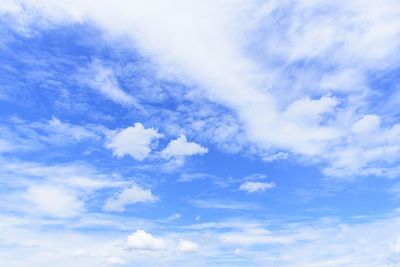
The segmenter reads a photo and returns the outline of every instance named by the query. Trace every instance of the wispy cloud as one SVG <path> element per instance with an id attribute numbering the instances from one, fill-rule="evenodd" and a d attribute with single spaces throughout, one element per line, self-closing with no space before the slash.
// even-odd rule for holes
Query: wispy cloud
<path id="1" fill-rule="evenodd" d="M 233 210 L 255 210 L 260 208 L 258 204 L 256 203 L 244 202 L 232 200 L 220 199 L 195 199 L 190 201 L 190 203 L 196 207 L 204 209 L 212 209 Z"/>
<path id="2" fill-rule="evenodd" d="M 116 76 L 112 68 L 108 66 L 104 66 L 99 60 L 95 60 L 89 65 L 88 69 L 79 73 L 78 78 L 80 82 L 84 84 L 97 91 L 105 97 L 119 104 L 126 106 L 140 107 L 137 101 L 133 96 L 126 92 L 121 88 L 119 84 Z"/>

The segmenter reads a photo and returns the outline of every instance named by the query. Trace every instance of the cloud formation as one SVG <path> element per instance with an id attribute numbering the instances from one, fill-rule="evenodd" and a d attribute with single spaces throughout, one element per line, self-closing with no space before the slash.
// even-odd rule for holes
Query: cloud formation
<path id="1" fill-rule="evenodd" d="M 0 59 L 0 88 L 0 253 L 5 266 L 95 267 L 115 265 L 144 266 L 397 266 L 400 262 L 399 215 L 397 211 L 399 187 L 396 179 L 364 179 L 360 176 L 398 177 L 400 158 L 399 90 L 400 7 L 397 0 L 311 1 L 170 0 L 106 0 L 98 2 L 90 0 L 2 0 L 0 4 Z M 268 194 L 260 194 L 277 186 L 266 177 L 279 180 L 279 189 Z"/>
<path id="2" fill-rule="evenodd" d="M 248 193 L 262 192 L 273 188 L 275 187 L 275 184 L 271 182 L 272 183 L 260 182 L 250 181 L 246 181 L 240 185 L 239 190 L 245 191 Z"/>
<path id="3" fill-rule="evenodd" d="M 78 199 L 77 195 L 72 191 L 61 187 L 46 185 L 33 185 L 28 188 L 24 196 L 24 197 L 32 207 L 37 213 L 42 215 L 56 217 L 67 217 L 76 216 L 82 213 L 84 205 L 82 201 Z"/>
<path id="4" fill-rule="evenodd" d="M 103 209 L 106 211 L 116 211 L 121 212 L 125 210 L 125 206 L 138 203 L 151 203 L 157 201 L 157 197 L 155 197 L 149 189 L 143 189 L 137 185 L 132 186 L 124 189 L 120 192 L 114 196 L 108 199 L 104 205 Z"/>
<path id="5" fill-rule="evenodd" d="M 117 132 L 111 137 L 109 142 L 106 145 L 107 148 L 113 151 L 113 154 L 117 157 L 123 157 L 124 155 L 128 155 L 137 160 L 142 160 L 148 157 L 152 149 L 152 142 L 162 137 L 162 134 L 158 133 L 158 131 L 152 128 L 146 128 L 140 123 L 136 123 L 132 126 L 128 127 Z"/>
<path id="6" fill-rule="evenodd" d="M 193 156 L 194 155 L 202 155 L 208 152 L 208 149 L 203 147 L 200 145 L 196 143 L 192 142 L 188 142 L 186 137 L 185 135 L 181 135 L 181 136 L 174 140 L 170 141 L 166 148 L 165 148 L 160 152 L 163 157 L 168 158 Z"/>
<path id="7" fill-rule="evenodd" d="M 154 236 L 149 233 L 148 233 L 143 230 L 137 230 L 137 231 L 133 233 L 127 237 L 127 247 L 131 249 L 138 250 L 162 250 L 166 249 L 166 243 L 163 239 L 154 237 Z"/>
<path id="8" fill-rule="evenodd" d="M 394 0 L 371 1 L 366 6 L 363 1 L 342 2 L 330 1 L 323 4 L 317 2 L 301 1 L 291 5 L 289 1 L 272 1 L 265 3 L 254 1 L 243 3 L 228 0 L 220 2 L 208 1 L 204 3 L 189 1 L 183 5 L 179 2 L 166 4 L 162 1 L 119 1 L 117 5 L 110 0 L 94 6 L 91 1 L 68 2 L 27 1 L 23 8 L 35 10 L 35 15 L 43 18 L 49 23 L 63 24 L 67 21 L 92 22 L 112 37 L 128 36 L 144 55 L 157 63 L 163 76 L 190 84 L 197 84 L 208 100 L 221 104 L 234 112 L 241 123 L 249 143 L 258 147 L 262 155 L 274 153 L 288 153 L 326 164 L 326 174 L 333 175 L 350 174 L 366 174 L 390 175 L 391 171 L 396 172 L 393 164 L 399 161 L 398 157 L 383 161 L 373 157 L 362 160 L 363 164 L 345 166 L 341 162 L 351 153 L 358 157 L 369 151 L 365 144 L 355 147 L 348 142 L 353 124 L 367 114 L 364 107 L 369 107 L 368 96 L 375 90 L 369 86 L 366 76 L 370 71 L 389 72 L 399 62 L 399 58 L 393 56 L 400 46 L 398 15 L 400 11 Z M 115 90 L 115 84 L 106 70 L 100 67 L 99 76 L 108 89 L 101 89 L 115 99 L 125 101 L 126 97 Z M 113 148 L 116 155 L 130 154 L 135 158 L 143 160 L 149 153 L 130 152 Z M 249 34 L 260 31 L 265 37 L 262 48 Z M 377 150 L 397 149 L 397 142 L 389 147 L 382 143 L 376 143 L 372 149 Z M 268 61 L 259 62 L 250 53 L 252 47 Z M 278 31 L 274 24 L 283 17 L 286 25 Z M 396 123 L 392 123 L 379 131 L 398 127 Z M 178 10 L 174 9 L 175 4 L 182 7 Z M 372 113 L 373 116 L 386 116 Z"/>
<path id="9" fill-rule="evenodd" d="M 138 107 L 138 104 L 135 98 L 131 95 L 127 93 L 119 86 L 118 81 L 114 72 L 112 68 L 102 65 L 100 61 L 96 60 L 91 63 L 87 70 L 83 71 L 79 76 L 79 80 L 93 89 L 97 91 L 105 97 L 119 104 L 126 106 L 134 106 Z"/>

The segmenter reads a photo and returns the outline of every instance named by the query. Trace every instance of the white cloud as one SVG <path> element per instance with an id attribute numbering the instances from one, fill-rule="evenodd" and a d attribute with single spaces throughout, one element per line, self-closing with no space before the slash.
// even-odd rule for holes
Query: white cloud
<path id="1" fill-rule="evenodd" d="M 197 252 L 199 248 L 198 244 L 192 241 L 184 240 L 180 240 L 178 246 L 180 251 L 186 253 L 192 253 Z"/>
<path id="2" fill-rule="evenodd" d="M 56 217 L 68 217 L 80 215 L 83 210 L 84 204 L 81 200 L 80 201 L 74 192 L 61 187 L 56 186 L 44 185 L 35 185 L 29 187 L 26 192 L 24 197 L 32 207 L 33 211 L 39 214 Z"/>
<path id="3" fill-rule="evenodd" d="M 288 158 L 289 156 L 289 154 L 284 152 L 278 152 L 278 153 L 266 155 L 262 156 L 262 160 L 266 162 L 270 162 L 280 160 L 284 160 Z"/>
<path id="4" fill-rule="evenodd" d="M 9 140 L 1 140 L 0 138 L 0 153 L 8 152 L 18 150 L 20 148 L 19 145 L 11 143 Z"/>
<path id="5" fill-rule="evenodd" d="M 98 133 L 90 130 L 82 126 L 71 124 L 65 122 L 61 122 L 58 118 L 53 117 L 47 124 L 32 124 L 32 128 L 34 128 L 46 131 L 49 137 L 47 138 L 53 143 L 62 143 L 66 141 L 71 139 L 75 141 L 79 141 L 85 139 L 99 139 Z"/>
<path id="6" fill-rule="evenodd" d="M 152 149 L 151 148 L 152 142 L 157 139 L 162 137 L 162 134 L 158 133 L 158 131 L 152 128 L 146 128 L 140 123 L 135 123 L 134 125 L 121 130 L 117 132 L 112 136 L 110 140 L 106 145 L 107 148 L 112 150 L 114 155 L 118 157 L 123 157 L 124 155 L 128 155 L 137 160 L 142 160 L 148 157 Z"/>
<path id="7" fill-rule="evenodd" d="M 1 209 L 40 217 L 55 217 L 59 218 L 80 217 L 87 213 L 87 204 L 100 189 L 108 188 L 113 190 L 129 186 L 132 182 L 122 180 L 118 174 L 106 173 L 101 173 L 92 166 L 81 162 L 77 163 L 46 165 L 34 162 L 27 162 L 0 158 L 0 176 L 10 178 L 0 182 L 3 189 L 5 190 L 1 196 L 0 205 Z"/>
<path id="8" fill-rule="evenodd" d="M 154 236 L 149 233 L 148 233 L 143 230 L 137 230 L 137 231 L 133 233 L 127 237 L 127 247 L 131 249 L 138 250 L 162 250 L 166 249 L 166 243 L 163 239 L 154 237 Z"/>
<path id="9" fill-rule="evenodd" d="M 15 217 L 15 215 L 0 215 L 1 243 L 0 253 L 4 254 L 2 261 L 6 266 L 39 266 L 48 267 L 56 265 L 63 267 L 73 266 L 82 267 L 95 267 L 107 263 L 107 258 L 116 257 L 122 259 L 130 266 L 156 266 L 162 262 L 163 266 L 187 266 L 188 262 L 194 266 L 209 266 L 211 262 L 217 262 L 224 266 L 235 264 L 239 266 L 302 266 L 397 266 L 399 262 L 399 237 L 400 229 L 398 213 L 366 220 L 362 219 L 348 223 L 340 221 L 336 218 L 324 218 L 313 220 L 293 219 L 289 221 L 253 220 L 249 218 L 232 218 L 228 220 L 209 221 L 201 224 L 184 226 L 176 232 L 169 227 L 163 229 L 161 225 L 154 226 L 162 232 L 162 238 L 156 237 L 140 229 L 132 234 L 133 246 L 129 247 L 127 238 L 116 240 L 120 232 L 107 234 L 74 228 L 43 227 L 43 221 L 36 221 L 26 217 Z M 190 235 L 190 239 L 183 238 L 183 240 L 201 240 L 201 254 L 195 256 L 189 253 L 179 253 L 179 242 L 166 242 L 170 240 L 179 240 L 182 234 L 179 230 L 184 230 L 186 236 Z M 53 221 L 45 221 L 48 227 Z M 237 249 L 238 255 L 231 253 Z M 59 226 L 59 220 L 54 225 Z M 11 255 L 21 255 L 16 258 Z"/>
<path id="10" fill-rule="evenodd" d="M 104 96 L 119 104 L 127 106 L 138 106 L 136 99 L 131 95 L 122 90 L 119 85 L 117 78 L 112 68 L 102 65 L 100 61 L 96 60 L 97 61 L 93 61 L 88 70 L 84 71 L 80 76 L 79 74 L 79 80 L 84 82 L 95 90 L 99 92 Z"/>
<path id="11" fill-rule="evenodd" d="M 86 250 L 81 248 L 81 249 L 76 250 L 69 254 L 73 257 L 88 257 L 92 256 L 91 253 Z"/>
<path id="12" fill-rule="evenodd" d="M 68 187 L 74 190 L 79 190 L 90 191 L 105 188 L 114 188 L 126 186 L 129 183 L 122 180 L 116 174 L 114 179 L 110 179 L 111 174 L 105 174 L 101 173 L 92 166 L 81 162 L 77 163 L 73 162 L 71 163 L 47 165 L 35 162 L 17 161 L 13 161 L 0 158 L 1 173 L 10 177 L 14 177 L 13 182 L 16 184 L 21 183 L 22 185 L 39 183 L 57 185 L 59 186 Z"/>
<path id="13" fill-rule="evenodd" d="M 275 187 L 275 184 L 271 182 L 272 183 L 260 182 L 246 181 L 240 185 L 239 190 L 246 191 L 247 193 L 262 192 Z"/>
<path id="14" fill-rule="evenodd" d="M 125 210 L 125 206 L 132 204 L 141 203 L 151 203 L 157 201 L 157 197 L 153 195 L 150 189 L 144 189 L 136 185 L 130 187 L 123 190 L 123 191 L 108 199 L 104 205 L 103 209 L 107 211 L 118 211 L 120 212 Z"/>
<path id="15" fill-rule="evenodd" d="M 352 127 L 352 132 L 359 135 L 371 134 L 374 131 L 379 130 L 381 118 L 379 116 L 375 115 L 365 115 L 360 119 L 355 122 Z"/>
<path id="16" fill-rule="evenodd" d="M 76 144 L 82 141 L 99 140 L 103 135 L 103 127 L 96 125 L 87 125 L 83 126 L 62 121 L 55 117 L 47 121 L 36 121 L 30 123 L 15 117 L 8 121 L 7 126 L 0 127 L 1 138 L 0 139 L 0 152 L 30 151 L 34 150 L 43 149 L 50 145 L 59 147 Z"/>
<path id="17" fill-rule="evenodd" d="M 294 4 L 286 1 L 205 1 L 188 1 L 183 4 L 179 1 L 119 1 L 117 5 L 112 1 L 102 1 L 101 5 L 90 1 L 35 1 L 24 1 L 24 8 L 44 18 L 49 23 L 89 22 L 104 30 L 109 36 L 130 38 L 140 52 L 157 64 L 163 77 L 186 83 L 201 90 L 203 96 L 232 110 L 237 117 L 249 143 L 255 146 L 262 156 L 273 151 L 282 150 L 306 159 L 327 164 L 327 174 L 346 173 L 353 175 L 373 174 L 384 175 L 396 166 L 393 161 L 400 162 L 398 154 L 392 153 L 383 161 L 371 156 L 357 165 L 342 164 L 350 153 L 356 157 L 377 152 L 365 147 L 366 143 L 353 147 L 351 143 L 353 123 L 371 112 L 368 97 L 376 91 L 368 85 L 368 74 L 376 72 L 388 72 L 396 68 L 400 61 L 397 51 L 400 46 L 400 24 L 399 20 L 400 8 L 395 0 L 352 1 L 298 1 Z M 389 150 L 384 143 L 376 143 L 374 149 L 382 151 Z M 110 76 L 106 73 L 99 77 L 113 88 L 114 84 L 108 81 Z M 389 116 L 387 129 L 397 126 Z M 276 21 L 285 21 L 284 27 Z M 250 51 L 257 51 L 257 55 L 252 55 Z M 391 114 L 375 114 L 384 117 Z M 20 12 L 9 11 L 19 16 Z"/>
<path id="18" fill-rule="evenodd" d="M 109 257 L 108 259 L 107 257 L 106 263 L 110 265 L 124 265 L 125 263 L 126 262 L 122 259 L 117 257 Z"/>
<path id="19" fill-rule="evenodd" d="M 188 142 L 186 136 L 182 135 L 181 136 L 174 140 L 170 141 L 166 148 L 160 152 L 162 156 L 167 158 L 176 157 L 183 157 L 195 155 L 202 155 L 208 152 L 208 149 L 203 147 L 200 145 L 196 143 L 192 142 Z"/>
<path id="20" fill-rule="evenodd" d="M 400 134 L 400 125 L 396 124 L 390 127 L 381 125 L 381 119 L 378 115 L 369 114 L 356 121 L 351 129 L 351 134 L 348 135 L 346 141 L 342 144 L 337 146 L 331 153 L 325 156 L 333 163 L 323 170 L 325 174 L 334 176 L 353 177 L 356 175 L 370 175 L 394 177 L 400 173 L 397 167 L 398 163 L 398 158 L 397 156 L 400 151 L 400 144 L 395 137 Z"/>

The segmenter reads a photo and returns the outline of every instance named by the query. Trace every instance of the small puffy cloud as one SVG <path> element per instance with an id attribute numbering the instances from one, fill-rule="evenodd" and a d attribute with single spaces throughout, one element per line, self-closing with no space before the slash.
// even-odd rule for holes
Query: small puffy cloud
<path id="1" fill-rule="evenodd" d="M 162 137 L 162 134 L 158 133 L 157 129 L 149 128 L 146 129 L 141 123 L 135 123 L 134 125 L 126 128 L 116 133 L 106 145 L 107 148 L 112 150 L 114 155 L 118 157 L 123 157 L 124 155 L 128 155 L 137 160 L 142 160 L 148 157 L 151 151 L 151 145 L 153 141 L 157 139 Z"/>
<path id="2" fill-rule="evenodd" d="M 124 189 L 123 191 L 107 200 L 103 208 L 104 210 L 109 211 L 118 211 L 120 212 L 125 210 L 125 206 L 127 205 L 139 203 L 153 202 L 157 201 L 157 197 L 153 195 L 150 189 L 144 189 L 136 185 L 134 185 L 129 188 Z"/>
<path id="3" fill-rule="evenodd" d="M 191 241 L 185 240 L 180 240 L 178 246 L 180 251 L 186 253 L 193 253 L 198 251 L 198 247 L 199 247 L 197 243 Z"/>
<path id="4" fill-rule="evenodd" d="M 272 181 L 271 183 L 263 182 L 246 181 L 240 185 L 239 190 L 244 191 L 248 192 L 246 193 L 262 192 L 266 190 L 271 189 L 275 187 L 275 185 Z"/>
<path id="5" fill-rule="evenodd" d="M 198 154 L 198 155 L 202 155 L 208 152 L 208 149 L 203 147 L 200 145 L 196 143 L 192 142 L 188 142 L 186 137 L 185 135 L 181 135 L 181 136 L 174 140 L 170 141 L 170 142 L 165 149 L 161 151 L 161 155 L 166 158 L 183 157 L 190 156 Z"/>
<path id="6" fill-rule="evenodd" d="M 133 233 L 127 237 L 127 247 L 131 249 L 138 250 L 162 250 L 166 249 L 166 243 L 163 239 L 154 237 L 154 236 L 149 233 L 148 233 L 143 230 L 137 230 L 137 231 Z"/>
<path id="7" fill-rule="evenodd" d="M 57 217 L 68 217 L 75 216 L 81 213 L 83 209 L 84 203 L 78 199 L 74 192 L 60 186 L 46 185 L 33 185 L 27 189 L 24 198 L 33 206 L 33 210 L 38 213 L 48 216 Z"/>

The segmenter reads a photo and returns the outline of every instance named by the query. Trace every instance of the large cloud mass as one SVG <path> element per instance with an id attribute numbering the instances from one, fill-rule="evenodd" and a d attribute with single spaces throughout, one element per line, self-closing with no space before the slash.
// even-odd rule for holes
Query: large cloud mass
<path id="1" fill-rule="evenodd" d="M 260 155 L 265 156 L 281 151 L 326 163 L 325 173 L 331 175 L 394 175 L 398 172 L 392 168 L 398 161 L 399 142 L 392 138 L 399 126 L 395 122 L 381 124 L 376 129 L 375 134 L 387 136 L 372 143 L 364 140 L 363 133 L 351 130 L 366 116 L 374 116 L 386 120 L 385 110 L 368 112 L 370 95 L 374 92 L 367 79 L 367 74 L 373 72 L 385 73 L 395 68 L 399 60 L 396 53 L 400 45 L 399 5 L 393 0 L 363 2 L 319 1 L 270 1 L 266 3 L 255 1 L 168 1 L 103 1 L 99 3 L 91 1 L 50 1 L 40 0 L 11 5 L 3 4 L 2 11 L 20 15 L 25 13 L 42 18 L 49 23 L 85 22 L 94 24 L 112 36 L 126 36 L 142 53 L 158 65 L 163 75 L 200 88 L 209 100 L 219 103 L 231 109 L 243 125 L 249 143 L 257 145 Z M 357 162 L 343 164 L 350 157 L 363 157 Z M 255 59 L 253 50 L 262 56 L 262 60 Z M 133 157 L 144 158 L 147 153 L 138 155 L 135 151 Z"/>

